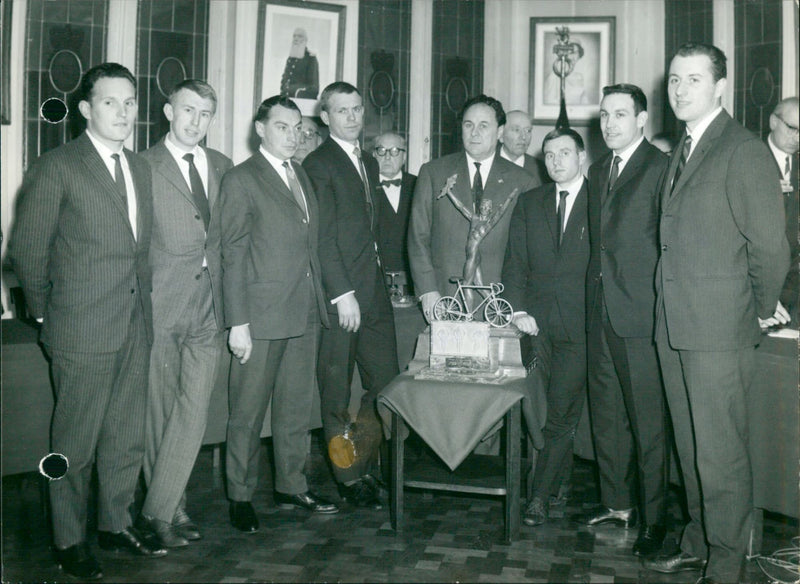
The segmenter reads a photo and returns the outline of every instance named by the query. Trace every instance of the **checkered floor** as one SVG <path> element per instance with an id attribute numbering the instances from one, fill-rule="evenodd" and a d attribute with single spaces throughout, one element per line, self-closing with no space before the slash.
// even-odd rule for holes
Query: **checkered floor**
<path id="1" fill-rule="evenodd" d="M 378 511 L 344 508 L 338 515 L 314 516 L 304 512 L 278 510 L 271 497 L 270 442 L 266 440 L 263 448 L 261 485 L 253 502 L 262 525 L 259 533 L 246 535 L 234 530 L 228 522 L 228 506 L 211 447 L 201 450 L 188 490 L 188 512 L 203 530 L 204 539 L 157 559 L 142 559 L 100 551 L 95 544 L 94 525 L 89 525 L 90 540 L 109 582 L 561 582 L 624 583 L 693 582 L 698 576 L 688 572 L 669 577 L 644 570 L 630 549 L 637 533 L 614 527 L 590 528 L 571 523 L 570 517 L 598 501 L 594 464 L 576 458 L 572 496 L 565 507 L 553 509 L 550 522 L 537 528 L 522 526 L 519 541 L 503 544 L 503 513 L 499 498 L 435 494 L 412 490 L 406 491 L 405 531 L 398 537 L 390 527 L 388 509 Z M 53 564 L 48 525 L 43 515 L 37 475 L 18 475 L 2 479 L 2 581 L 71 581 Z M 790 538 L 798 533 L 798 521 L 768 514 L 765 521 L 763 553 L 790 546 Z M 338 499 L 316 437 L 306 470 L 313 490 L 334 500 Z M 670 515 L 671 529 L 666 546 L 673 546 L 682 522 L 677 490 L 671 493 Z M 754 561 L 748 563 L 747 583 L 770 582 Z"/>

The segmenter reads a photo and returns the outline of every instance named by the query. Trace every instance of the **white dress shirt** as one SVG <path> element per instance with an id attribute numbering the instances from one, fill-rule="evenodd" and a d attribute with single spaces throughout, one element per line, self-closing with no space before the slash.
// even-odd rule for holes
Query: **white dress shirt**
<path id="1" fill-rule="evenodd" d="M 137 240 L 137 200 L 131 172 L 122 146 L 118 151 L 113 151 L 104 144 L 95 138 L 87 128 L 86 133 L 101 157 L 111 176 L 112 180 L 115 180 L 115 161 L 111 156 L 118 153 L 119 157 L 127 193 L 128 218 L 131 226 L 134 239 Z"/>

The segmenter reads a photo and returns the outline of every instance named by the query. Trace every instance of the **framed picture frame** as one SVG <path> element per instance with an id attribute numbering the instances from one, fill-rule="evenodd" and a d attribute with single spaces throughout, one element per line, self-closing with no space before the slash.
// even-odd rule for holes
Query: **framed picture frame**
<path id="1" fill-rule="evenodd" d="M 346 5 L 298 0 L 261 0 L 259 8 L 255 89 L 255 107 L 266 98 L 280 93 L 301 101 L 301 110 L 313 110 L 322 89 L 331 82 L 341 79 L 343 74 Z"/>
<path id="2" fill-rule="evenodd" d="M 568 118 L 572 125 L 587 125 L 592 118 L 598 116 L 603 87 L 614 83 L 615 29 L 615 17 L 532 17 L 530 21 L 530 54 L 529 105 L 534 124 L 555 124 L 560 111 L 561 83 L 560 71 L 564 71 L 564 92 Z"/>
<path id="3" fill-rule="evenodd" d="M 0 124 L 6 125 L 10 124 L 11 115 L 10 98 L 10 60 L 11 34 L 12 2 L 8 1 L 1 4 L 0 11 Z"/>

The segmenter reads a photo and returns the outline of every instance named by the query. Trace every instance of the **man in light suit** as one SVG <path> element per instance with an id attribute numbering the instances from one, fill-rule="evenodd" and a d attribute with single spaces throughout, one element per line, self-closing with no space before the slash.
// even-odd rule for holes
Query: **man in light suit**
<path id="1" fill-rule="evenodd" d="M 517 165 L 534 177 L 536 184 L 533 186 L 539 186 L 543 181 L 542 177 L 544 173 L 540 161 L 527 153 L 532 137 L 532 123 L 529 115 L 525 112 L 518 110 L 514 110 L 506 113 L 506 122 L 500 140 L 499 154 L 503 158 Z"/>
<path id="2" fill-rule="evenodd" d="M 533 188 L 538 184 L 532 176 L 514 164 L 496 154 L 497 142 L 502 135 L 507 118 L 499 100 L 483 95 L 479 95 L 467 101 L 461 111 L 462 136 L 465 152 L 448 155 L 422 165 L 416 184 L 408 235 L 409 256 L 415 293 L 420 297 L 425 318 L 430 320 L 432 308 L 442 295 L 453 295 L 457 286 L 449 280 L 462 275 L 467 257 L 465 248 L 470 231 L 470 223 L 447 196 L 439 197 L 451 177 L 455 179 L 451 192 L 467 208 L 473 212 L 479 210 L 478 200 L 490 200 L 497 211 L 515 190 L 522 193 Z M 511 205 L 480 244 L 482 283 L 499 282 L 513 207 Z"/>
<path id="3" fill-rule="evenodd" d="M 659 186 L 668 158 L 644 138 L 643 132 L 648 118 L 646 97 L 638 86 L 626 84 L 604 87 L 600 110 L 600 125 L 605 143 L 612 151 L 590 166 L 588 215 L 591 252 L 586 281 L 588 384 L 592 432 L 600 480 L 601 506 L 579 518 L 588 525 L 611 524 L 633 527 L 641 517 L 641 530 L 632 550 L 638 555 L 651 555 L 660 550 L 665 534 L 665 521 L 669 440 L 666 431 L 666 406 L 653 336 L 655 304 L 654 276 L 658 255 L 657 235 Z"/>
<path id="4" fill-rule="evenodd" d="M 585 154 L 582 138 L 572 129 L 555 129 L 545 136 L 542 147 L 548 172 L 555 184 L 545 184 L 522 195 L 512 216 L 502 274 L 506 298 L 516 310 L 512 322 L 523 332 L 528 334 L 543 371 L 547 400 L 547 415 L 543 433 L 545 444 L 537 457 L 530 496 L 523 520 L 527 525 L 540 525 L 548 519 L 550 498 L 556 499 L 561 483 L 570 479 L 562 473 L 565 467 L 571 469 L 574 432 L 581 416 L 586 378 L 585 293 L 585 277 L 589 256 L 589 239 L 587 231 L 587 187 L 582 172 Z"/>
<path id="5" fill-rule="evenodd" d="M 69 466 L 64 478 L 50 482 L 54 543 L 58 563 L 67 574 L 84 579 L 102 578 L 102 571 L 86 540 L 87 506 L 93 464 L 96 459 L 99 482 L 98 542 L 102 549 L 120 549 L 147 556 L 163 556 L 167 552 L 135 530 L 128 508 L 132 503 L 143 457 L 149 352 L 152 339 L 150 294 L 151 274 L 147 259 L 152 226 L 152 204 L 149 166 L 143 159 L 123 147 L 134 126 L 137 112 L 135 79 L 124 66 L 106 62 L 87 71 L 81 81 L 79 111 L 86 120 L 87 130 L 74 140 L 42 156 L 27 172 L 19 197 L 14 230 L 9 247 L 11 262 L 24 290 L 30 314 L 42 323 L 41 340 L 50 356 L 56 401 L 51 430 L 51 449 L 67 458 Z"/>
<path id="6" fill-rule="evenodd" d="M 779 181 L 767 146 L 723 111 L 720 101 L 726 86 L 726 59 L 724 53 L 714 46 L 689 43 L 679 48 L 670 65 L 667 85 L 670 104 L 677 118 L 686 123 L 686 132 L 674 150 L 663 184 L 659 230 L 661 251 L 657 269 L 656 343 L 685 486 L 690 521 L 683 531 L 679 553 L 643 561 L 646 568 L 668 573 L 706 568 L 702 582 L 738 582 L 753 523 L 752 477 L 747 442 L 746 396 L 754 374 L 754 350 L 760 339 L 759 319 L 772 320 L 788 266 L 788 246 L 783 229 L 784 220 Z"/>
<path id="7" fill-rule="evenodd" d="M 767 140 L 768 146 L 775 160 L 781 182 L 786 222 L 786 234 L 790 249 L 791 264 L 780 297 L 779 309 L 783 307 L 790 318 L 790 324 L 794 329 L 800 326 L 800 271 L 800 238 L 798 234 L 798 215 L 800 215 L 800 191 L 798 185 L 798 178 L 800 174 L 798 151 L 799 143 L 799 133 L 798 126 L 800 115 L 798 111 L 800 105 L 797 97 L 790 97 L 780 101 L 770 116 L 770 133 Z"/>
<path id="8" fill-rule="evenodd" d="M 154 215 L 150 257 L 153 274 L 153 294 L 154 340 L 151 359 L 144 473 L 148 488 L 140 523 L 156 533 L 164 547 L 179 547 L 200 538 L 200 533 L 185 511 L 185 489 L 204 435 L 209 403 L 223 346 L 223 329 L 218 204 L 219 183 L 224 172 L 232 166 L 231 161 L 218 151 L 199 146 L 216 114 L 217 100 L 213 88 L 202 80 L 188 79 L 175 86 L 163 111 L 170 124 L 170 131 L 160 142 L 142 154 L 152 167 Z"/>
<path id="9" fill-rule="evenodd" d="M 380 200 L 377 222 L 380 238 L 378 242 L 384 272 L 402 272 L 405 276 L 407 283 L 410 284 L 410 270 L 407 247 L 407 236 L 412 197 L 416 180 L 416 176 L 402 170 L 406 160 L 406 142 L 403 136 L 390 132 L 379 135 L 374 142 L 373 154 L 379 165 L 379 181 L 376 192 Z"/>
<path id="10" fill-rule="evenodd" d="M 327 442 L 345 433 L 351 422 L 348 409 L 354 365 L 358 363 L 361 381 L 365 391 L 356 420 L 356 428 L 363 441 L 356 460 L 346 468 L 332 464 L 341 497 L 357 507 L 381 508 L 388 495 L 377 473 L 382 432 L 376 408 L 377 395 L 398 373 L 394 318 L 378 255 L 377 219 L 381 213 L 382 200 L 374 195 L 378 182 L 378 165 L 373 157 L 362 155 L 359 143 L 364 111 L 362 97 L 355 87 L 345 82 L 334 82 L 324 89 L 321 96 L 321 118 L 330 129 L 330 137 L 304 159 L 303 165 L 313 184 L 320 204 L 320 224 L 319 253 L 331 327 L 323 331 L 320 346 L 318 373 L 323 428 Z"/>
<path id="11" fill-rule="evenodd" d="M 222 181 L 220 197 L 221 238 L 225 324 L 230 327 L 229 346 L 236 360 L 232 365 L 229 390 L 230 415 L 228 423 L 226 464 L 231 523 L 236 529 L 250 534 L 260 528 L 251 501 L 257 485 L 260 435 L 266 410 L 272 398 L 272 427 L 275 468 L 274 502 L 281 508 L 300 508 L 325 515 L 338 512 L 338 506 L 310 492 L 303 472 L 313 396 L 315 363 L 321 322 L 327 325 L 317 244 L 320 216 L 313 188 L 302 168 L 292 161 L 301 128 L 301 110 L 286 96 L 273 96 L 263 101 L 255 114 L 255 131 L 261 139 L 259 151 L 227 173 Z"/>

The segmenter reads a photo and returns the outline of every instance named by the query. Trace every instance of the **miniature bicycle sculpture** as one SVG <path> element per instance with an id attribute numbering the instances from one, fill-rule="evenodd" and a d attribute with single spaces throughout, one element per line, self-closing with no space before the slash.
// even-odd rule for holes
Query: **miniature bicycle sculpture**
<path id="1" fill-rule="evenodd" d="M 512 308 L 509 302 L 497 296 L 503 292 L 504 287 L 502 283 L 491 283 L 487 285 L 479 285 L 465 284 L 462 278 L 449 280 L 457 285 L 455 296 L 444 296 L 437 301 L 433 308 L 433 319 L 444 321 L 472 321 L 482 307 L 485 321 L 494 327 L 500 328 L 508 326 L 511 322 L 513 314 Z M 475 291 L 483 299 L 471 310 L 466 298 L 465 291 Z"/>

